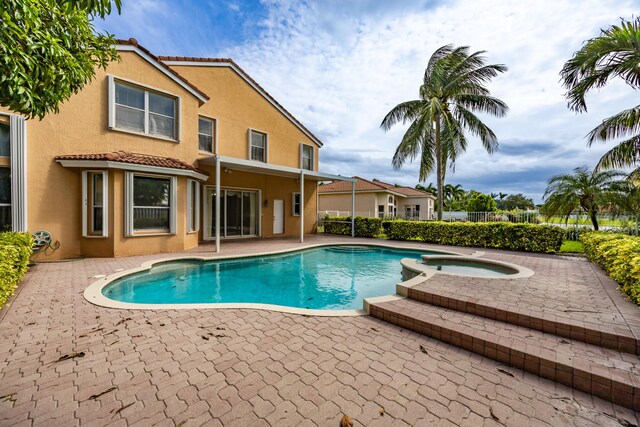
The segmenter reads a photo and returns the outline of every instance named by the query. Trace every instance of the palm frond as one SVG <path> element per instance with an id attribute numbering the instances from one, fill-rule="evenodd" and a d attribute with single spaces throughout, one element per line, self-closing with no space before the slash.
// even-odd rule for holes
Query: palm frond
<path id="1" fill-rule="evenodd" d="M 474 114 L 463 106 L 461 105 L 456 105 L 455 112 L 456 117 L 463 127 L 473 134 L 479 137 L 486 151 L 490 154 L 494 153 L 498 148 L 498 141 L 494 132 L 487 126 Z"/>
<path id="2" fill-rule="evenodd" d="M 395 107 L 386 115 L 381 123 L 380 127 L 387 131 L 394 125 L 400 122 L 404 124 L 415 120 L 420 116 L 420 111 L 424 104 L 421 100 L 413 100 L 405 102 L 399 104 Z"/>
<path id="3" fill-rule="evenodd" d="M 589 147 L 596 141 L 605 141 L 635 134 L 636 135 L 640 135 L 640 105 L 623 111 L 613 116 L 606 119 L 589 133 L 587 137 Z"/>
<path id="4" fill-rule="evenodd" d="M 637 167 L 640 163 L 640 135 L 636 135 L 620 143 L 603 155 L 596 167 L 597 170 L 612 168 Z"/>

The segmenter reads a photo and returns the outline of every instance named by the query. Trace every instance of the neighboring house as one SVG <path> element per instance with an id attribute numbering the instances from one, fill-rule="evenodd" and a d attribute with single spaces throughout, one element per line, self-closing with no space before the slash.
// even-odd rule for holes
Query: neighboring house
<path id="1" fill-rule="evenodd" d="M 433 218 L 435 196 L 430 193 L 408 187 L 389 184 L 375 179 L 371 181 L 358 177 L 354 177 L 356 181 L 355 190 L 355 211 L 357 216 L 374 217 L 395 217 L 407 219 L 414 219 L 427 220 Z M 318 189 L 318 215 L 350 215 L 352 208 L 351 200 L 352 192 L 352 182 L 336 181 L 331 183 L 320 185 Z"/>
<path id="2" fill-rule="evenodd" d="M 156 57 L 131 38 L 116 45 L 122 61 L 111 63 L 106 71 L 99 69 L 94 80 L 61 106 L 59 113 L 47 115 L 43 120 L 28 120 L 5 109 L 0 109 L 0 227 L 21 231 L 47 230 L 61 246 L 50 258 L 106 257 L 186 250 L 195 247 L 202 241 L 216 240 L 218 250 L 220 239 L 283 236 L 302 236 L 316 231 L 317 182 L 344 178 L 318 172 L 318 152 L 323 143 L 298 121 L 230 59 Z"/>

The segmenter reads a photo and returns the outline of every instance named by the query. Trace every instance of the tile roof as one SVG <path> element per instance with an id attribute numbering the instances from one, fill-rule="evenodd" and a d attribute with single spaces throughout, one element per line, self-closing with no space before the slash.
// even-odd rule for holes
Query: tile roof
<path id="1" fill-rule="evenodd" d="M 380 181 L 376 179 L 370 181 L 360 177 L 355 176 L 356 182 L 356 192 L 361 191 L 389 191 L 410 197 L 435 197 L 429 193 L 404 186 L 397 186 Z M 319 193 L 329 193 L 352 192 L 352 186 L 351 182 L 345 181 L 336 181 L 320 186 L 318 189 Z"/>
<path id="2" fill-rule="evenodd" d="M 121 151 L 117 152 L 90 154 L 63 155 L 55 157 L 55 160 L 82 160 L 105 161 L 160 167 L 193 171 L 207 175 L 207 173 L 198 169 L 192 165 L 181 160 L 169 157 L 164 157 Z"/>
<path id="3" fill-rule="evenodd" d="M 398 186 L 390 184 L 374 179 L 373 183 L 374 182 L 385 187 L 390 190 L 400 193 L 409 197 L 431 197 L 436 198 L 431 193 L 405 186 Z"/>
<path id="4" fill-rule="evenodd" d="M 164 63 L 162 61 L 160 58 L 152 53 L 147 49 L 138 43 L 135 38 L 129 38 L 128 40 L 118 39 L 117 42 L 120 45 L 128 45 L 135 46 L 149 56 L 154 60 L 161 66 L 178 78 L 207 100 L 210 99 L 208 95 L 203 92 L 197 87 L 170 67 Z"/>
<path id="5" fill-rule="evenodd" d="M 323 144 L 317 136 L 316 136 L 300 122 L 260 85 L 236 63 L 231 58 L 217 58 L 195 57 L 173 56 L 158 56 L 159 61 L 193 62 L 212 63 L 225 63 L 230 65 L 238 71 L 243 77 L 249 81 L 267 98 L 282 110 L 291 118 L 293 122 L 301 128 L 321 145 Z"/>

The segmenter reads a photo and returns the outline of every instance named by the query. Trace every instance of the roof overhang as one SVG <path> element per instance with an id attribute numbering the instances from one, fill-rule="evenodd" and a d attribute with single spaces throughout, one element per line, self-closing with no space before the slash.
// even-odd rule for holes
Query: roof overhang
<path id="1" fill-rule="evenodd" d="M 71 168 L 80 168 L 89 169 L 93 168 L 102 169 L 117 169 L 129 171 L 170 175 L 185 176 L 204 181 L 208 179 L 207 175 L 191 170 L 153 166 L 143 165 L 131 163 L 108 161 L 109 160 L 55 160 L 64 167 Z"/>
<path id="2" fill-rule="evenodd" d="M 313 171 L 303 169 L 277 165 L 255 161 L 224 156 L 215 156 L 215 155 L 198 159 L 199 164 L 211 165 L 215 165 L 218 158 L 220 162 L 220 166 L 228 169 L 255 173 L 292 178 L 298 178 L 303 174 L 305 179 L 315 181 L 344 181 L 355 182 L 354 178 L 337 175 L 329 174 Z"/>
<path id="3" fill-rule="evenodd" d="M 397 197 L 407 198 L 409 196 L 386 189 L 382 189 L 376 190 L 375 189 L 369 190 L 360 190 L 356 189 L 355 191 L 357 194 L 380 193 L 388 193 L 393 195 Z M 324 191 L 317 194 L 322 195 L 330 195 L 351 194 L 351 191 Z"/>
<path id="4" fill-rule="evenodd" d="M 210 67 L 223 67 L 230 68 L 236 72 L 242 79 L 261 95 L 274 107 L 288 119 L 301 131 L 315 143 L 319 147 L 323 146 L 322 142 L 299 122 L 270 95 L 241 69 L 238 65 L 231 61 L 207 61 L 193 61 L 171 60 L 162 60 L 163 63 L 169 66 L 187 66 Z"/>
<path id="5" fill-rule="evenodd" d="M 185 81 L 177 76 L 168 69 L 162 66 L 159 61 L 137 46 L 132 44 L 117 44 L 112 47 L 119 51 L 129 51 L 135 53 L 144 59 L 162 73 L 164 74 L 194 96 L 202 103 L 206 103 L 209 99 Z"/>

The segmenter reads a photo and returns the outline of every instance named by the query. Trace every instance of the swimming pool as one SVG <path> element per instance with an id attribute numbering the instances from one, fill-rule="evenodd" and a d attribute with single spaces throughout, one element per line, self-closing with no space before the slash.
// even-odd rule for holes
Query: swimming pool
<path id="1" fill-rule="evenodd" d="M 307 309 L 328 310 L 362 309 L 363 299 L 395 293 L 395 284 L 402 280 L 402 267 L 400 260 L 404 258 L 420 259 L 421 255 L 443 253 L 435 251 L 400 249 L 372 246 L 329 246 L 276 255 L 207 261 L 188 260 L 172 261 L 154 265 L 150 269 L 120 278 L 103 287 L 101 292 L 107 298 L 125 303 L 150 304 L 252 303 L 277 305 Z"/>

